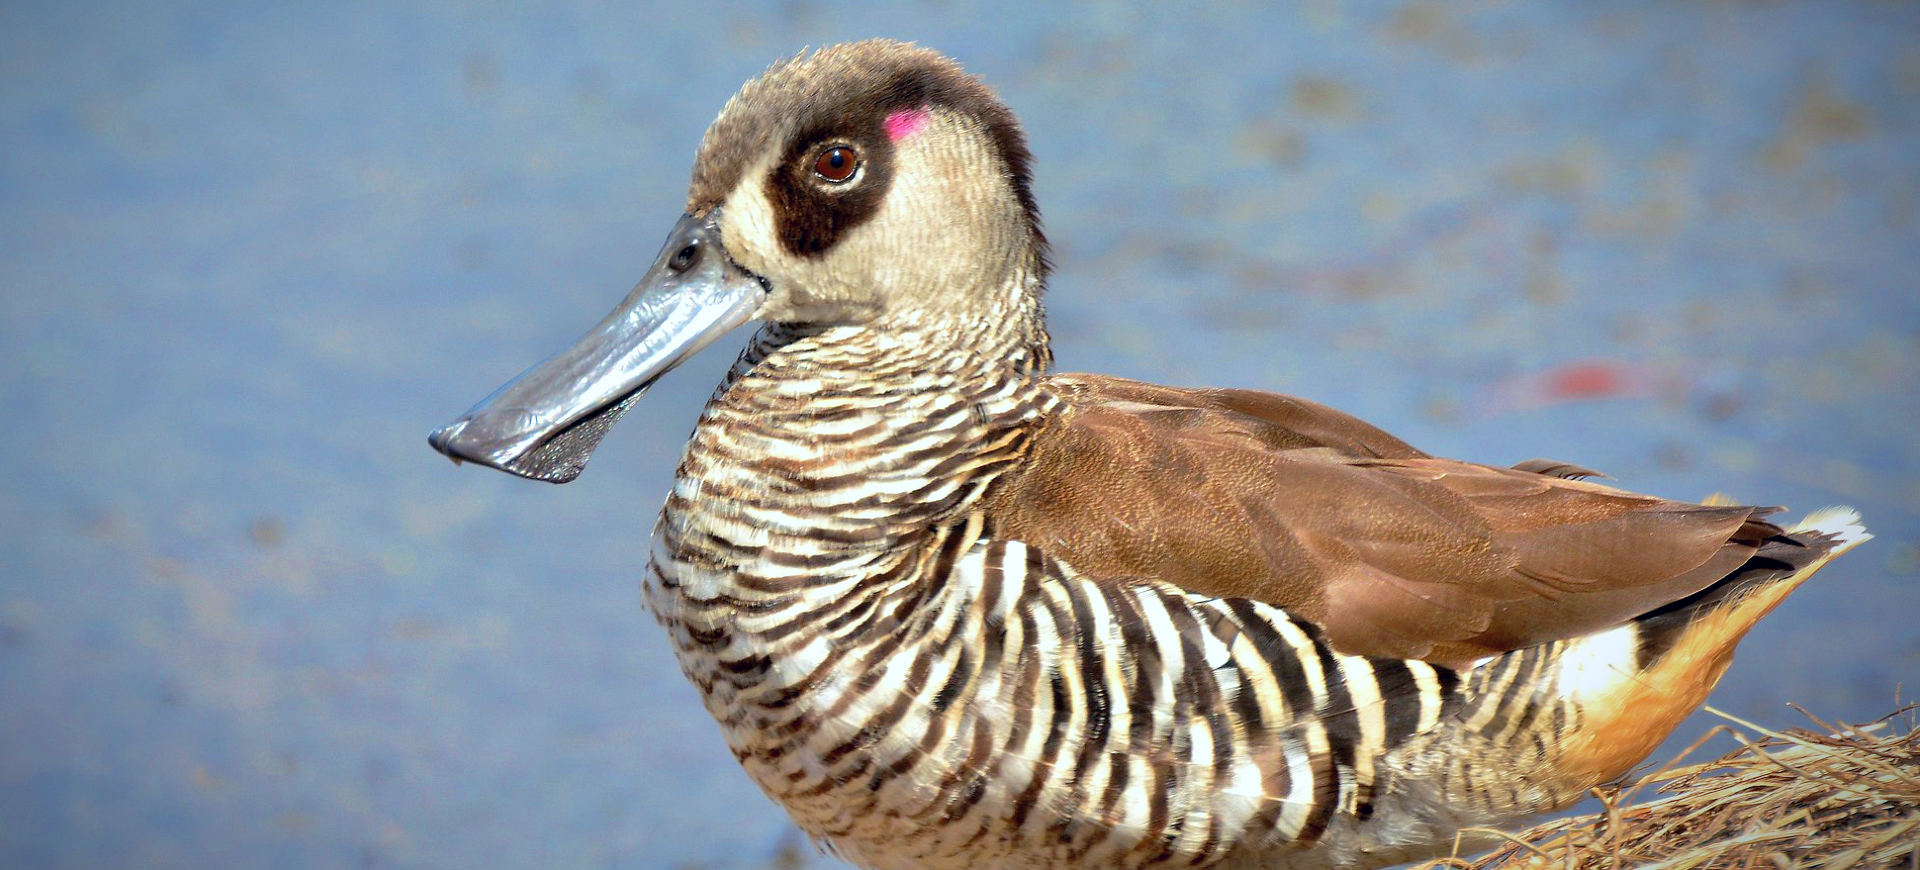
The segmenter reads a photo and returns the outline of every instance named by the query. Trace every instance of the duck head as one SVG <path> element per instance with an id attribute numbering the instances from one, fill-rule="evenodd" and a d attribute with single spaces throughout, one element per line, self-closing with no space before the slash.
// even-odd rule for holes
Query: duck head
<path id="1" fill-rule="evenodd" d="M 698 151 L 686 210 L 643 279 L 614 311 L 572 346 L 521 374 L 429 438 L 433 448 L 453 458 L 559 484 L 576 478 L 602 436 L 657 378 L 748 319 L 816 327 L 858 326 L 950 336 L 1013 331 L 1043 345 L 1038 302 L 1046 271 L 1045 244 L 1029 185 L 1029 153 L 1014 117 L 986 86 L 937 52 L 898 42 L 871 41 L 831 47 L 777 64 L 734 95 L 709 129 Z"/>

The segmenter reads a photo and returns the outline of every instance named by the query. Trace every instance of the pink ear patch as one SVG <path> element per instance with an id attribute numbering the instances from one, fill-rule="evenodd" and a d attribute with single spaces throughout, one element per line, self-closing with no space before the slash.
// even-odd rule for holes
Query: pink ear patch
<path id="1" fill-rule="evenodd" d="M 890 139 L 896 142 L 911 136 L 923 130 L 931 121 L 930 111 L 925 106 L 916 109 L 896 111 L 888 115 L 884 122 L 884 128 Z"/>

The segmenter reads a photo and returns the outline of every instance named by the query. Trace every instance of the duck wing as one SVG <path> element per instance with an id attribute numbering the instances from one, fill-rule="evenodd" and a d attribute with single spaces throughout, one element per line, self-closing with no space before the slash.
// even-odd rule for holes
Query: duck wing
<path id="1" fill-rule="evenodd" d="M 1266 601 L 1323 627 L 1331 644 L 1345 652 L 1462 664 L 1511 650 L 1611 627 L 1700 591 L 1735 571 L 1781 531 L 1763 519 L 1772 509 L 1680 503 L 1550 473 L 1554 463 L 1532 463 L 1548 473 L 1434 458 L 1351 416 L 1299 398 L 1242 390 L 1186 390 L 1106 377 L 1072 375 L 1049 378 L 1064 407 L 1035 434 L 1025 461 L 995 482 L 985 499 L 994 534 L 1033 543 L 1091 578 L 1153 578 L 1205 595 Z"/>

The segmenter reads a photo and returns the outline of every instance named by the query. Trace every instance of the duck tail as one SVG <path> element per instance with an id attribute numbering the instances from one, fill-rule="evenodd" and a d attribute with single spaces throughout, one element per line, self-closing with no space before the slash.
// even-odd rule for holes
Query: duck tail
<path id="1" fill-rule="evenodd" d="M 1746 563 L 1722 580 L 1693 595 L 1645 615 L 1628 624 L 1569 645 L 1560 664 L 1561 691 L 1580 711 L 1563 737 L 1555 774 L 1583 788 L 1614 781 L 1650 755 L 1673 729 L 1704 701 L 1732 661 L 1735 647 L 1754 625 L 1817 571 L 1838 556 L 1870 538 L 1856 511 L 1841 506 L 1815 510 L 1787 529 L 1774 528 Z"/>

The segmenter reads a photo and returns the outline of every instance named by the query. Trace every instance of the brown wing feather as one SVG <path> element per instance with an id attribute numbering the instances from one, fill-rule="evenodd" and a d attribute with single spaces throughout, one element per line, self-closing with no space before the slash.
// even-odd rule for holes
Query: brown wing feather
<path id="1" fill-rule="evenodd" d="M 1176 389 L 1113 378 L 1073 375 L 1050 380 L 1068 406 L 1036 434 L 1026 463 L 994 484 L 986 506 L 997 533 L 1029 541 L 1093 577 L 1155 577 L 1203 594 L 1268 601 L 1323 626 L 1333 644 L 1347 651 L 1455 663 L 1614 625 L 1698 591 L 1736 569 L 1774 532 L 1761 509 L 1679 503 L 1547 474 L 1433 458 L 1356 418 L 1304 400 L 1252 391 Z"/>

